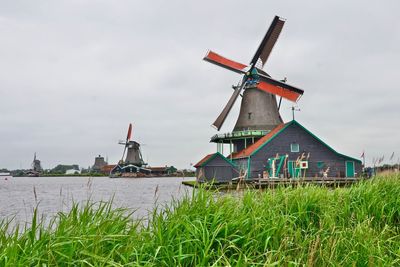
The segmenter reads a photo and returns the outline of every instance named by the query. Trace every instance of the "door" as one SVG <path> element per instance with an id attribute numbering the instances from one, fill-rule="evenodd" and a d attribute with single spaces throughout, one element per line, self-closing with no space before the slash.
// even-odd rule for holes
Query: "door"
<path id="1" fill-rule="evenodd" d="M 288 161 L 288 172 L 291 178 L 292 176 L 293 178 L 293 161 Z"/>
<path id="2" fill-rule="evenodd" d="M 301 171 L 300 166 L 296 166 L 296 161 L 288 161 L 288 171 L 292 179 L 293 178 L 297 178 L 301 177 Z"/>
<path id="3" fill-rule="evenodd" d="M 346 177 L 353 177 L 355 176 L 355 172 L 354 161 L 346 161 Z"/>

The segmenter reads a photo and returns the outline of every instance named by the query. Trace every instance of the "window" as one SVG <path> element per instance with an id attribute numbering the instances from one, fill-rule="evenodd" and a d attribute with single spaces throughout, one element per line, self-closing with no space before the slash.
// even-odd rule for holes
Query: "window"
<path id="1" fill-rule="evenodd" d="M 292 143 L 291 146 L 291 152 L 299 152 L 299 144 L 295 143 Z"/>

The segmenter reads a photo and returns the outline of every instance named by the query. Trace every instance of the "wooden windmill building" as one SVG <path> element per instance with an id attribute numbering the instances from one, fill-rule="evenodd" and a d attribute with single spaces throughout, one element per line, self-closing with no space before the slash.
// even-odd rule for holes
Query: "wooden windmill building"
<path id="1" fill-rule="evenodd" d="M 121 160 L 119 162 L 110 172 L 110 177 L 129 176 L 145 175 L 150 174 L 151 170 L 145 167 L 147 166 L 143 159 L 139 143 L 131 139 L 132 135 L 132 124 L 129 124 L 126 140 L 119 141 L 119 144 L 124 145 L 124 148 Z"/>
<path id="2" fill-rule="evenodd" d="M 262 69 L 268 58 L 285 22 L 281 17 L 276 16 L 273 21 L 249 65 L 243 64 L 226 58 L 211 51 L 208 52 L 204 59 L 209 62 L 242 75 L 241 79 L 223 110 L 213 124 L 219 131 L 235 102 L 243 91 L 239 116 L 232 132 L 223 134 L 216 134 L 211 138 L 211 142 L 217 143 L 217 152 L 206 156 L 196 165 L 198 179 L 205 180 L 215 179 L 219 181 L 229 181 L 238 176 L 245 176 L 249 179 L 268 176 L 277 178 L 282 177 L 327 176 L 353 177 L 361 171 L 361 161 L 338 153 L 305 128 L 295 120 L 284 124 L 279 112 L 281 102 L 283 98 L 296 103 L 302 95 L 304 91 L 283 81 L 274 79 Z M 228 144 L 229 151 L 223 151 L 224 144 Z M 224 152 L 228 152 L 228 156 L 224 157 Z"/>

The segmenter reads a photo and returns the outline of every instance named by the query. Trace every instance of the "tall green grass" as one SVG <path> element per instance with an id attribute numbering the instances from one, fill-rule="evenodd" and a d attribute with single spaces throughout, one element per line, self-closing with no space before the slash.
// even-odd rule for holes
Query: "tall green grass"
<path id="1" fill-rule="evenodd" d="M 147 223 L 132 220 L 131 214 L 126 209 L 113 209 L 111 203 L 86 204 L 82 206 L 74 205 L 69 213 L 60 213 L 45 225 L 35 212 L 30 225 L 23 228 L 10 229 L 10 221 L 3 221 L 0 227 L 0 266 L 230 266 L 293 266 L 297 265 L 316 266 L 385 266 L 400 265 L 400 175 L 393 175 L 362 182 L 349 188 L 330 189 L 311 185 L 297 188 L 280 188 L 264 191 L 247 191 L 229 194 L 221 194 L 204 190 L 197 190 L 191 195 L 154 210 Z"/>

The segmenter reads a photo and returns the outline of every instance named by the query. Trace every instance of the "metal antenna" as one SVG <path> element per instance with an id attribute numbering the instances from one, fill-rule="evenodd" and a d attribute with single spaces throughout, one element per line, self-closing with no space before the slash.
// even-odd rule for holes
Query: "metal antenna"
<path id="1" fill-rule="evenodd" d="M 295 111 L 300 111 L 300 109 L 295 107 L 296 106 L 292 106 L 291 108 L 292 112 L 292 117 L 294 121 L 295 119 Z"/>

